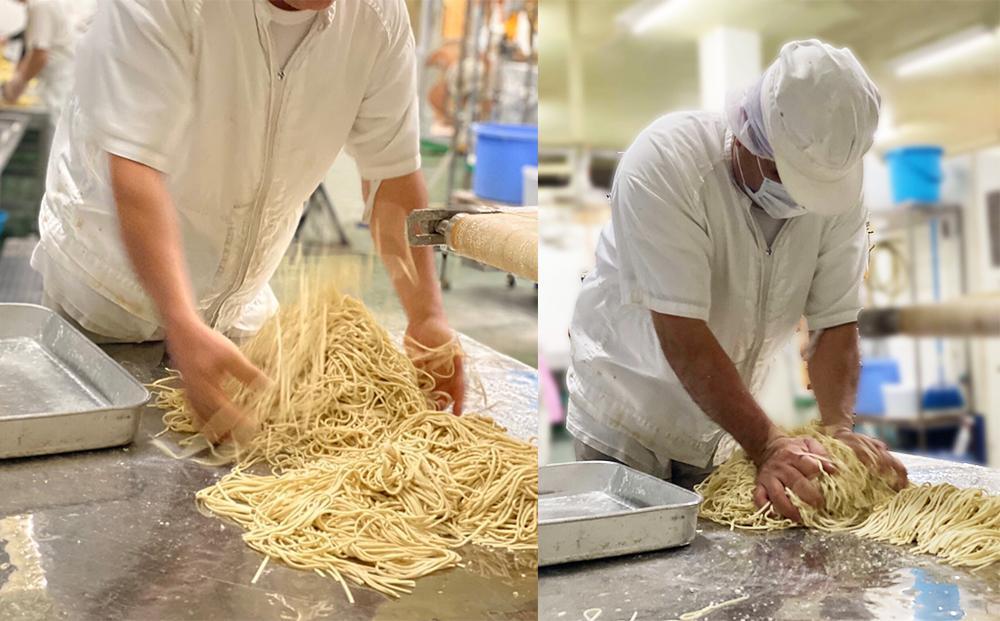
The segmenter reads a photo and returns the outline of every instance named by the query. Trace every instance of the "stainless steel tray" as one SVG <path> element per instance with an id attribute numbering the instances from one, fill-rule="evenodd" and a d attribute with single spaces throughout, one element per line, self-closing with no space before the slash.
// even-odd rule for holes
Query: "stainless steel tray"
<path id="1" fill-rule="evenodd" d="M 601 461 L 585 461 L 544 466 L 539 469 L 539 565 L 548 565 L 628 554 L 685 545 L 694 539 L 700 495 L 617 463 Z"/>
<path id="2" fill-rule="evenodd" d="M 141 411 L 150 397 L 149 392 L 126 371 L 66 321 L 48 309 L 31 304 L 0 304 L 0 458 L 18 457 L 115 446 L 131 442 L 138 428 Z"/>

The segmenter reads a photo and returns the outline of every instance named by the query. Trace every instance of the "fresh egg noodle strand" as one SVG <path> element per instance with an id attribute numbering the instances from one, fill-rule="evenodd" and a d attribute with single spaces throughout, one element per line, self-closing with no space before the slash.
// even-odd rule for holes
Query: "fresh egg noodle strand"
<path id="1" fill-rule="evenodd" d="M 461 562 L 456 549 L 468 543 L 510 550 L 537 550 L 537 453 L 534 445 L 513 438 L 491 418 L 470 414 L 458 417 L 435 410 L 431 403 L 447 396 L 433 392 L 434 378 L 453 375 L 457 342 L 431 350 L 408 341 L 405 346 L 424 363 L 419 370 L 396 346 L 360 301 L 319 284 L 316 274 L 302 268 L 298 277 L 299 302 L 285 306 L 242 350 L 275 382 L 264 390 L 229 386 L 235 402 L 254 419 L 258 431 L 245 443 L 216 448 L 236 465 L 219 482 L 196 493 L 199 509 L 240 524 L 246 545 L 286 565 L 367 586 L 393 597 L 411 591 L 415 579 Z M 192 434 L 196 429 L 176 373 L 156 383 L 156 405 L 166 411 L 162 419 L 169 430 Z"/>
<path id="2" fill-rule="evenodd" d="M 933 554 L 953 565 L 981 568 L 1000 560 L 1000 496 L 991 495 L 981 489 L 961 489 L 949 484 L 912 485 L 896 493 L 884 477 L 866 466 L 846 444 L 823 433 L 818 426 L 806 426 L 793 434 L 814 438 L 824 446 L 837 470 L 836 474 L 821 473 L 818 480 L 825 502 L 823 508 L 817 509 L 803 502 L 790 490 L 785 489 L 790 499 L 800 512 L 803 526 L 829 532 L 849 531 L 868 539 L 913 547 L 913 552 Z M 700 512 L 701 517 L 735 528 L 766 531 L 795 527 L 797 523 L 772 514 L 770 504 L 758 509 L 752 500 L 756 482 L 756 468 L 743 451 L 738 451 L 695 489 L 705 497 Z"/>
<path id="3" fill-rule="evenodd" d="M 679 621 L 693 621 L 701 618 L 719 609 L 746 601 L 750 596 L 746 594 L 724 601 L 711 604 L 701 609 L 685 613 L 679 616 Z"/>

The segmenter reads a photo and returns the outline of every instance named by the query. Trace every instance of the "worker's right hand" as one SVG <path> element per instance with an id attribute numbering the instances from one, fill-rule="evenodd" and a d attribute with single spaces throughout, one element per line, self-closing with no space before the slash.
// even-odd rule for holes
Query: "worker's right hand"
<path id="1" fill-rule="evenodd" d="M 777 431 L 770 436 L 763 451 L 757 459 L 757 483 L 753 497 L 756 506 L 761 507 L 770 502 L 774 510 L 782 516 L 798 522 L 802 521 L 801 514 L 789 498 L 786 489 L 790 490 L 804 502 L 818 508 L 822 508 L 824 500 L 819 487 L 814 480 L 820 474 L 821 468 L 832 474 L 834 469 L 825 450 L 820 443 L 811 438 L 791 437 Z"/>
<path id="2" fill-rule="evenodd" d="M 464 373 L 463 366 L 464 356 L 456 336 L 443 315 L 434 315 L 422 321 L 410 322 L 407 328 L 404 342 L 413 341 L 406 344 L 407 353 L 416 366 L 427 372 L 435 381 L 434 393 L 446 395 L 451 400 L 452 412 L 457 416 L 462 415 L 465 393 Z M 451 361 L 443 361 L 434 356 L 427 356 L 428 350 L 434 350 L 453 343 Z M 437 398 L 438 409 L 445 409 L 448 404 L 446 399 Z"/>
<path id="3" fill-rule="evenodd" d="M 188 402 L 195 415 L 193 423 L 212 443 L 222 441 L 231 435 L 239 437 L 251 433 L 253 426 L 246 416 L 231 400 L 223 388 L 229 376 L 251 387 L 266 385 L 270 380 L 242 354 L 235 344 L 197 319 L 193 319 L 168 327 L 166 336 L 167 346 L 173 366 L 180 372 Z"/>
<path id="4" fill-rule="evenodd" d="M 10 103 L 16 103 L 25 89 L 26 83 L 16 75 L 0 85 L 0 94 L 5 102 Z"/>

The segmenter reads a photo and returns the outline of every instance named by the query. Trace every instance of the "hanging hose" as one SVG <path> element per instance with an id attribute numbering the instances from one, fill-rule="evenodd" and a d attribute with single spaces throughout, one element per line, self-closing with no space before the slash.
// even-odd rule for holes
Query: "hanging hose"
<path id="1" fill-rule="evenodd" d="M 869 291 L 869 298 L 874 292 L 883 293 L 892 300 L 904 291 L 908 282 L 908 261 L 898 243 L 882 239 L 871 247 L 869 258 L 869 265 L 866 286 Z M 880 261 L 879 257 L 888 257 L 888 261 Z M 887 262 L 889 267 L 880 267 Z"/>

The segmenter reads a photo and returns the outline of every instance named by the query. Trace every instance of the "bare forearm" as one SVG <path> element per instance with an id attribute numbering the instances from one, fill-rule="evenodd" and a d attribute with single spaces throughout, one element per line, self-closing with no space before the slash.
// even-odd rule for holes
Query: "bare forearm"
<path id="1" fill-rule="evenodd" d="M 171 327 L 197 320 L 189 281 L 181 249 L 182 244 L 169 193 L 162 173 L 139 163 L 109 154 L 111 178 L 122 238 L 132 265 L 144 288 L 153 300 L 160 314 L 162 322 L 169 332 Z"/>
<path id="2" fill-rule="evenodd" d="M 442 299 L 435 268 L 433 250 L 429 247 L 410 247 L 406 232 L 406 217 L 414 210 L 427 206 L 427 193 L 421 173 L 417 172 L 407 176 L 381 181 L 375 197 L 371 220 L 371 231 L 376 248 L 386 268 L 410 323 L 415 323 L 443 314 Z"/>
<path id="3" fill-rule="evenodd" d="M 734 364 L 703 321 L 652 313 L 654 326 L 667 361 L 691 397 L 707 416 L 732 435 L 754 461 L 759 463 L 769 441 L 777 433 L 777 429 L 747 389 Z"/>
<path id="4" fill-rule="evenodd" d="M 40 49 L 31 49 L 18 66 L 17 73 L 17 77 L 26 83 L 35 78 L 44 68 L 48 61 L 48 51 Z"/>
<path id="5" fill-rule="evenodd" d="M 37 50 L 33 49 L 22 59 L 11 79 L 2 85 L 2 96 L 5 101 L 15 102 L 20 98 L 28 84 L 44 67 L 48 61 L 48 54 L 46 50 Z"/>
<path id="6" fill-rule="evenodd" d="M 810 381 L 820 412 L 821 419 L 824 425 L 838 428 L 849 429 L 853 426 L 853 407 L 857 391 L 860 369 L 859 337 L 856 323 L 851 323 L 824 330 L 819 337 L 808 365 Z"/>

